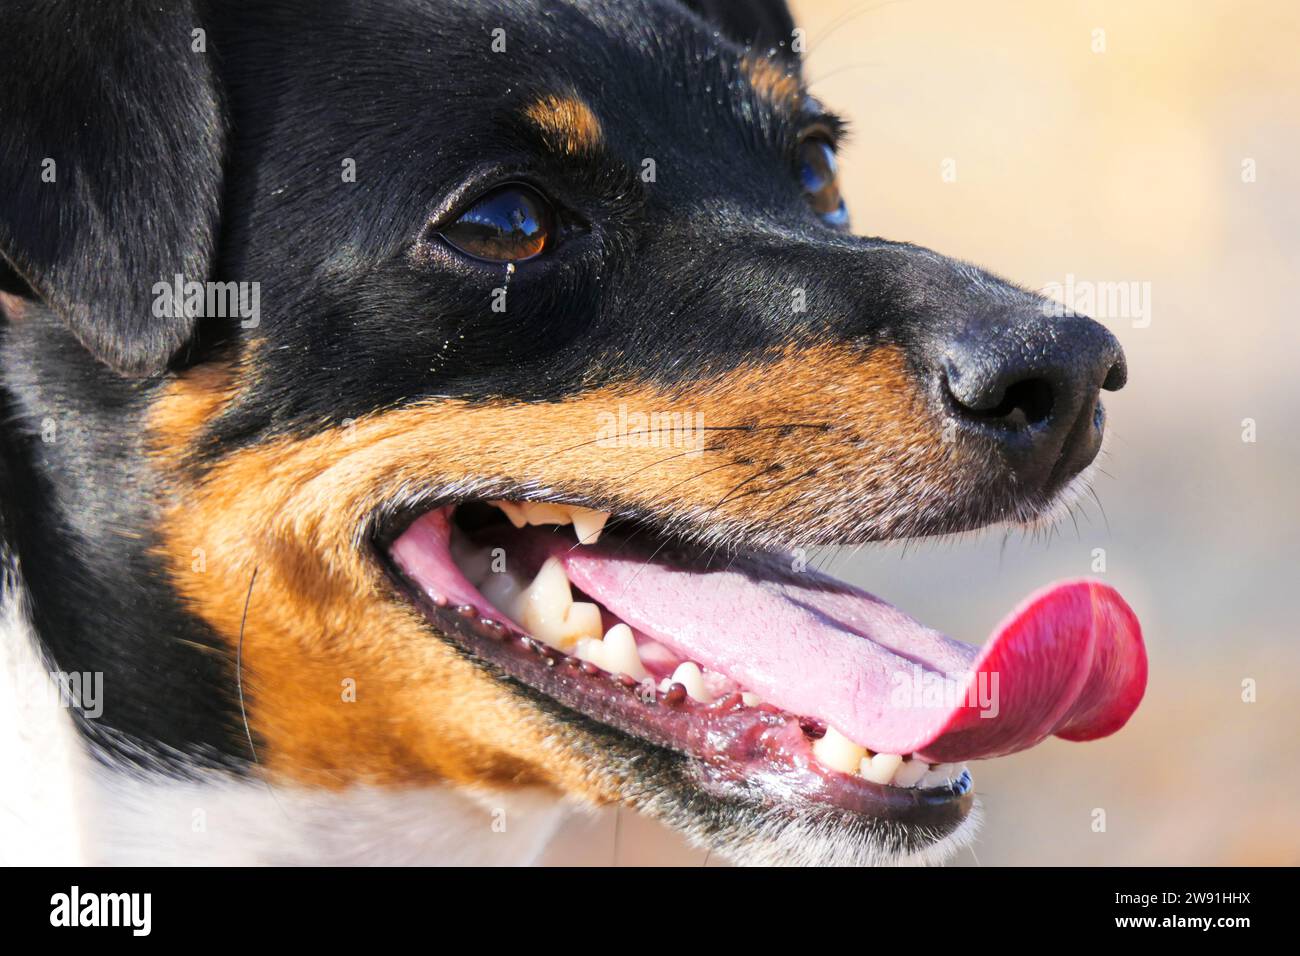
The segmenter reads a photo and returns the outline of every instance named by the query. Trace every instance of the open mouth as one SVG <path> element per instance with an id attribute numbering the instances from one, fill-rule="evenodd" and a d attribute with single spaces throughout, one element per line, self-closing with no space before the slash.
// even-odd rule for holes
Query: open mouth
<path id="1" fill-rule="evenodd" d="M 822 808 L 896 822 L 937 839 L 954 830 L 971 809 L 974 787 L 966 762 L 1020 751 L 1054 734 L 1075 741 L 1113 734 L 1128 720 L 1146 689 L 1146 658 L 1137 618 L 1113 589 L 1095 582 L 1065 582 L 1045 588 L 1021 603 L 979 648 L 950 639 L 867 593 L 775 553 L 722 554 L 663 533 L 650 523 L 553 501 L 481 501 L 435 507 L 417 516 L 385 548 L 392 575 L 439 631 L 513 679 L 578 714 L 684 759 L 696 786 L 717 796 Z"/>

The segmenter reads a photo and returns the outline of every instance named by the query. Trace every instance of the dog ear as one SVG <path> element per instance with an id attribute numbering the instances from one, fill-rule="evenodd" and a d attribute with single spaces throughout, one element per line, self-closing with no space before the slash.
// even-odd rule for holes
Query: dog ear
<path id="1" fill-rule="evenodd" d="M 54 3 L 20 2 L 7 6 L 0 38 L 0 87 L 4 92 L 0 126 L 0 302 L 20 295 L 41 301 L 59 316 L 92 354 L 122 374 L 140 375 L 160 370 L 193 333 L 194 319 L 183 314 L 156 316 L 154 285 L 178 275 L 203 282 L 212 268 L 217 235 L 224 121 L 205 34 L 186 3 L 148 3 L 137 0 L 91 3 L 72 0 Z"/>
<path id="2" fill-rule="evenodd" d="M 679 0 L 704 19 L 718 26 L 724 35 L 736 42 L 763 48 L 772 47 L 781 50 L 786 57 L 795 58 L 791 46 L 795 24 L 784 0 Z"/>

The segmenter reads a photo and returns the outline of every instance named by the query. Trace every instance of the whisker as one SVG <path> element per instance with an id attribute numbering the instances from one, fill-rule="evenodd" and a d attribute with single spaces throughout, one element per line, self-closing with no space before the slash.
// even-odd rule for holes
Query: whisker
<path id="1" fill-rule="evenodd" d="M 843 14 L 838 17 L 820 31 L 819 35 L 812 39 L 804 59 L 809 59 L 824 42 L 849 23 L 860 17 L 903 2 L 903 0 L 883 0 L 873 5 L 865 4 Z"/>
<path id="2" fill-rule="evenodd" d="M 242 658 L 247 617 L 253 589 L 260 566 L 254 568 L 251 577 L 242 614 L 236 654 L 236 679 L 238 699 L 244 728 L 254 763 L 260 766 L 260 761 L 256 752 L 246 711 L 245 700 L 242 678 Z"/>
<path id="3" fill-rule="evenodd" d="M 871 67 L 879 67 L 883 65 L 881 61 L 855 61 L 855 62 L 844 64 L 808 80 L 808 86 L 816 86 L 837 75 L 852 70 Z"/>
<path id="4" fill-rule="evenodd" d="M 1111 530 L 1107 514 L 1101 500 L 1092 486 L 1088 484 L 1087 489 L 1092 498 L 1097 504 L 1102 515 L 1108 536 L 1111 532 Z"/>
<path id="5" fill-rule="evenodd" d="M 668 456 L 646 465 L 627 474 L 618 479 L 619 483 L 625 481 L 632 476 L 640 472 L 664 463 L 693 453 L 694 449 L 674 455 Z M 569 551 L 572 551 L 587 543 L 587 539 L 583 537 L 570 546 Z M 637 534 L 640 529 L 637 529 L 624 540 L 629 540 Z M 704 450 L 719 450 L 722 446 L 718 445 Z"/>
<path id="6" fill-rule="evenodd" d="M 260 768 L 260 760 L 256 751 L 247 715 L 245 697 L 242 678 L 242 660 L 246 623 L 253 589 L 260 566 L 255 566 L 251 575 L 241 619 L 236 655 L 236 681 L 239 706 L 243 725 L 254 763 Z M 280 803 L 273 787 L 266 777 L 262 775 L 262 780 L 268 792 L 281 811 L 287 817 L 288 813 Z"/>
<path id="7" fill-rule="evenodd" d="M 715 471 L 728 467 L 742 465 L 740 461 L 728 460 L 728 461 L 692 475 L 675 483 L 664 490 L 671 491 L 691 481 L 695 480 Z M 619 554 L 644 528 L 638 527 L 631 534 L 624 537 L 619 547 Z M 659 553 L 657 548 L 655 554 Z"/>

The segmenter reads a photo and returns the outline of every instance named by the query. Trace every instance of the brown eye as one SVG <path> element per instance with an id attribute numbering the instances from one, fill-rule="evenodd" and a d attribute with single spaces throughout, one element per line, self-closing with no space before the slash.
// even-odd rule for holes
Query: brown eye
<path id="1" fill-rule="evenodd" d="M 800 145 L 798 155 L 798 172 L 805 195 L 813 209 L 831 225 L 840 228 L 847 226 L 848 219 L 847 210 L 840 194 L 837 176 L 837 168 L 834 152 L 829 142 L 818 137 L 809 137 Z"/>
<path id="2" fill-rule="evenodd" d="M 472 257 L 493 262 L 518 262 L 538 256 L 550 246 L 554 235 L 554 212 L 545 199 L 527 185 L 515 184 L 496 189 L 479 199 L 441 232 L 442 238 L 456 249 Z"/>

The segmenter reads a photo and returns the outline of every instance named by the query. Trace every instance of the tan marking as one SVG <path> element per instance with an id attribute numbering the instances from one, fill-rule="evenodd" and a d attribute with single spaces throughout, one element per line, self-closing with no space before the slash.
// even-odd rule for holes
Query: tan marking
<path id="1" fill-rule="evenodd" d="M 391 785 L 441 779 L 503 787 L 542 782 L 597 800 L 614 799 L 617 787 L 570 727 L 556 723 L 476 670 L 430 632 L 424 618 L 404 601 L 390 600 L 386 583 L 368 554 L 354 543 L 359 529 L 376 508 L 413 488 L 476 479 L 514 479 L 666 514 L 708 514 L 710 525 L 773 535 L 787 544 L 850 522 L 904 488 L 921 493 L 944 473 L 939 424 L 928 415 L 900 354 L 891 348 L 865 356 L 827 347 L 715 375 L 668 392 L 637 383 L 610 384 L 552 404 L 477 404 L 433 399 L 304 438 L 283 438 L 233 453 L 196 480 L 175 467 L 177 448 L 159 447 L 160 464 L 175 475 L 172 499 L 161 524 L 162 554 L 184 601 L 227 640 L 232 659 L 251 575 L 258 571 L 242 646 L 250 725 L 263 746 L 258 757 L 274 776 L 324 787 L 362 781 Z M 708 450 L 694 456 L 673 447 L 605 447 L 595 437 L 621 406 L 629 412 L 702 412 L 705 426 L 756 426 L 751 430 L 705 431 Z M 198 397 L 186 394 L 183 413 L 168 411 L 162 436 L 192 434 Z M 728 492 L 757 473 L 748 489 L 764 492 L 727 499 Z M 190 569 L 194 547 L 206 550 L 206 572 Z M 342 699 L 347 679 L 355 680 L 356 702 Z M 818 468 L 816 478 L 798 478 L 808 468 Z M 775 463 L 784 471 L 761 474 Z"/>
<path id="2" fill-rule="evenodd" d="M 542 97 L 525 109 L 525 116 L 542 131 L 550 148 L 567 156 L 576 156 L 592 152 L 602 142 L 603 132 L 600 121 L 588 104 L 575 95 L 552 95 Z"/>
<path id="3" fill-rule="evenodd" d="M 802 107 L 805 95 L 800 74 L 795 66 L 777 57 L 749 55 L 742 59 L 741 68 L 751 85 L 759 95 L 774 105 L 797 113 Z"/>
<path id="4" fill-rule="evenodd" d="M 169 381 L 151 409 L 149 423 L 154 448 L 178 451 L 186 450 L 200 433 L 233 399 L 236 389 L 236 367 L 230 362 L 214 362 L 186 370 Z"/>
<path id="5" fill-rule="evenodd" d="M 0 291 L 0 314 L 16 323 L 25 320 L 27 313 L 27 303 L 25 299 L 11 293 Z"/>

